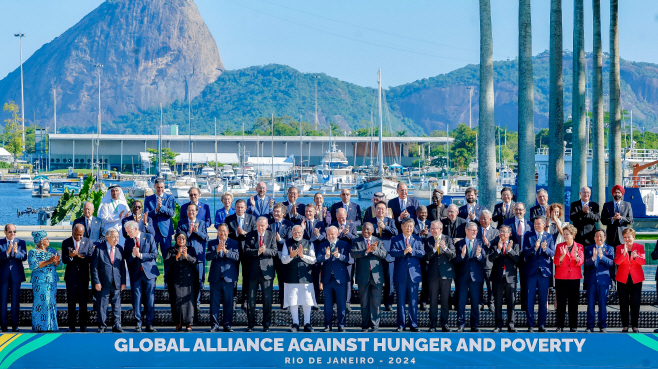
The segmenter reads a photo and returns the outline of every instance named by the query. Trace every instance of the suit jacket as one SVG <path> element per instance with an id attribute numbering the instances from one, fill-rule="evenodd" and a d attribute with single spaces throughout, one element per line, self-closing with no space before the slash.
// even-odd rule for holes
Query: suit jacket
<path id="1" fill-rule="evenodd" d="M 486 208 L 486 207 L 476 203 L 473 207 L 474 207 L 475 218 L 474 222 L 479 222 L 479 219 L 482 211 L 487 209 Z M 458 217 L 459 217 L 467 221 L 469 221 L 468 216 L 468 204 L 465 204 L 459 208 L 459 212 Z"/>
<path id="2" fill-rule="evenodd" d="M 153 236 L 146 233 L 140 233 L 139 237 L 139 247 L 142 258 L 134 257 L 132 252 L 136 244 L 135 240 L 131 238 L 126 238 L 124 246 L 124 258 L 127 263 L 128 272 L 132 283 L 139 281 L 143 276 L 147 279 L 155 279 L 160 274 L 156 263 L 158 254 L 157 245 Z"/>
<path id="3" fill-rule="evenodd" d="M 211 211 L 208 204 L 198 201 L 198 212 L 196 218 L 205 222 L 206 228 L 209 228 L 212 223 Z M 179 222 L 187 220 L 187 208 L 191 201 L 182 205 L 180 209 L 180 218 Z"/>
<path id="4" fill-rule="evenodd" d="M 430 226 L 431 222 L 427 218 L 424 222 L 424 226 L 422 228 L 420 225 L 421 221 L 418 219 L 416 219 L 413 234 L 421 238 L 422 239 L 424 239 L 431 236 L 431 233 L 429 233 Z M 420 235 L 421 231 L 426 228 L 428 232 L 427 235 L 423 236 Z"/>
<path id="5" fill-rule="evenodd" d="M 427 205 L 428 215 L 428 219 L 430 222 L 436 220 L 441 220 L 446 218 L 447 216 L 447 207 L 445 204 L 441 203 L 438 205 L 432 204 L 428 206 Z"/>
<path id="6" fill-rule="evenodd" d="M 501 238 L 497 237 L 490 243 L 487 252 L 487 260 L 492 264 L 490 279 L 493 283 L 498 283 L 504 278 L 508 284 L 517 283 L 517 265 L 520 259 L 521 253 L 520 246 L 512 236 L 508 241 L 508 246 L 504 244 L 505 250 L 498 250 L 498 244 Z M 512 244 L 511 249 L 507 250 L 509 243 Z"/>
<path id="7" fill-rule="evenodd" d="M 543 211 L 541 205 L 536 205 L 530 208 L 529 215 L 530 213 L 530 221 L 533 222 L 536 218 L 540 216 L 544 216 L 547 217 L 548 215 L 548 203 Z"/>
<path id="8" fill-rule="evenodd" d="M 361 236 L 354 240 L 351 247 L 351 255 L 355 260 L 356 266 L 355 281 L 360 287 L 368 285 L 371 275 L 374 282 L 381 287 L 384 282 L 384 276 L 383 263 L 386 262 L 387 251 L 385 250 L 383 242 L 375 237 L 371 235 L 371 243 L 377 242 L 377 246 L 374 251 L 366 254 L 367 247 L 367 243 L 364 237 Z"/>
<path id="9" fill-rule="evenodd" d="M 560 259 L 562 255 L 562 247 L 567 244 L 564 242 L 556 245 L 555 254 L 553 259 L 555 266 L 555 279 L 565 279 L 578 280 L 582 279 L 582 272 L 581 270 L 585 260 L 584 257 L 584 249 L 582 245 L 576 242 L 574 242 L 571 252 L 567 252 L 561 264 Z M 576 256 L 578 256 L 578 260 L 576 260 Z"/>
<path id="10" fill-rule="evenodd" d="M 114 259 L 114 264 L 112 264 L 109 253 L 109 247 L 106 242 L 96 243 L 91 263 L 91 273 L 92 285 L 101 284 L 102 290 L 120 290 L 121 286 L 126 284 L 126 269 L 123 254 L 123 248 L 119 245 L 115 246 Z"/>
<path id="11" fill-rule="evenodd" d="M 292 222 L 286 219 L 282 219 L 278 232 L 280 237 L 280 241 L 277 241 L 277 252 L 281 252 L 286 243 L 287 240 L 292 238 L 292 229 L 294 225 Z M 270 217 L 269 222 L 269 227 L 268 229 L 276 235 L 275 228 L 275 221 L 273 217 Z"/>
<path id="12" fill-rule="evenodd" d="M 319 252 L 316 256 L 317 263 L 322 263 L 321 274 L 321 282 L 324 284 L 330 284 L 332 274 L 338 284 L 344 284 L 349 282 L 347 266 L 349 264 L 351 244 L 344 241 L 338 240 L 333 248 L 338 250 L 339 256 L 338 258 L 335 257 L 332 250 L 329 258 L 326 257 L 326 248 L 331 247 L 330 243 L 328 240 L 321 243 L 319 247 Z"/>
<path id="13" fill-rule="evenodd" d="M 18 246 L 16 254 L 12 250 L 9 255 L 7 255 L 8 243 L 6 237 L 5 239 L 0 240 L 0 281 L 8 281 L 10 276 L 13 282 L 24 282 L 26 279 L 23 265 L 23 261 L 27 260 L 27 253 L 25 241 L 14 237 L 14 242 L 18 242 Z"/>
<path id="14" fill-rule="evenodd" d="M 610 270 L 614 263 L 614 248 L 606 244 L 602 244 L 602 257 L 598 258 L 597 244 L 586 246 L 584 254 L 585 261 L 584 266 L 585 271 L 584 282 L 585 285 L 591 285 L 596 284 L 609 286 L 612 282 Z M 596 261 L 592 261 L 593 252 L 597 252 L 597 257 Z"/>
<path id="15" fill-rule="evenodd" d="M 362 218 L 364 222 L 376 217 L 376 212 L 374 206 L 369 206 L 365 211 L 363 216 Z M 392 219 L 393 218 L 393 214 L 390 208 L 387 209 L 387 214 L 386 216 Z"/>
<path id="16" fill-rule="evenodd" d="M 357 227 L 361 225 L 362 221 L 361 209 L 359 205 L 355 203 L 350 201 L 348 205 L 347 214 L 347 221 L 350 222 L 355 223 Z M 344 208 L 344 205 L 342 201 L 335 203 L 331 206 L 331 215 L 332 219 L 336 219 L 336 211 L 341 208 Z"/>
<path id="17" fill-rule="evenodd" d="M 276 237 L 272 231 L 265 230 L 263 237 L 263 244 L 265 247 L 265 251 L 259 255 L 258 252 L 260 244 L 259 243 L 259 235 L 257 231 L 253 231 L 247 234 L 246 236 L 244 253 L 248 263 L 249 278 L 253 280 L 258 279 L 261 273 L 265 280 L 270 280 L 274 278 L 274 269 L 273 258 L 277 256 L 278 254 L 276 243 Z"/>
<path id="18" fill-rule="evenodd" d="M 485 247 L 481 240 L 476 238 L 473 242 L 472 248 L 470 254 L 468 251 L 468 246 L 466 255 L 462 257 L 462 249 L 466 244 L 467 239 L 462 239 L 455 244 L 456 257 L 452 260 L 456 271 L 456 283 L 466 283 L 470 281 L 481 283 L 484 282 L 485 274 L 485 265 L 487 256 Z M 477 248 L 481 247 L 481 253 L 479 257 L 477 255 Z"/>
<path id="19" fill-rule="evenodd" d="M 462 218 L 457 217 L 453 223 L 447 218 L 441 220 L 443 227 L 443 234 L 453 239 L 462 239 L 466 237 L 465 232 L 465 228 L 467 221 Z"/>
<path id="20" fill-rule="evenodd" d="M 399 196 L 388 201 L 388 208 L 390 208 L 393 214 L 393 218 L 399 233 L 401 233 L 401 226 L 399 216 L 405 209 L 401 209 L 401 206 Z M 418 208 L 419 204 L 418 200 L 415 197 L 407 196 L 406 210 L 408 211 L 410 217 L 414 219 L 416 218 L 416 209 Z"/>
<path id="21" fill-rule="evenodd" d="M 318 252 L 317 248 L 321 242 L 323 242 L 326 238 L 326 230 L 324 222 L 316 219 L 310 221 L 306 218 L 306 226 L 304 229 L 304 239 L 309 240 L 313 245 L 316 256 Z M 316 236 L 314 231 L 317 227 L 319 230 L 319 236 Z M 309 226 L 311 227 L 309 232 Z"/>
<path id="22" fill-rule="evenodd" d="M 630 252 L 626 254 L 622 254 L 622 249 L 626 246 L 622 245 L 617 246 L 615 254 L 615 263 L 617 266 L 617 270 L 615 278 L 616 282 L 626 283 L 629 275 L 629 273 L 634 284 L 644 281 L 644 275 L 642 266 L 646 264 L 646 258 L 644 246 L 635 242 Z M 635 259 L 631 258 L 632 251 L 636 251 L 637 255 Z"/>
<path id="23" fill-rule="evenodd" d="M 258 195 L 253 195 L 247 202 L 247 208 L 246 213 L 250 214 L 257 218 L 263 216 L 269 217 L 273 209 L 273 205 L 271 208 L 269 204 L 271 197 L 265 195 L 263 199 L 263 204 L 259 200 Z M 250 199 L 253 198 L 256 203 L 254 207 L 253 205 L 252 207 Z"/>
<path id="24" fill-rule="evenodd" d="M 144 225 L 143 220 L 137 222 L 140 232 L 149 234 L 155 237 L 155 230 L 153 226 L 153 221 L 147 216 L 147 225 Z M 129 237 L 125 230 L 124 226 L 126 222 L 135 220 L 134 215 L 129 215 L 131 216 L 126 217 L 121 220 L 122 224 L 122 232 L 125 240 L 129 238 Z"/>
<path id="25" fill-rule="evenodd" d="M 383 221 L 386 227 L 381 231 L 379 230 L 378 225 L 378 218 L 372 218 L 367 221 L 372 224 L 375 230 L 373 234 L 375 236 L 381 240 L 388 254 L 386 258 L 387 262 L 394 262 L 395 258 L 390 255 L 390 243 L 392 238 L 398 235 L 398 230 L 395 221 L 391 218 L 385 217 Z"/>
<path id="26" fill-rule="evenodd" d="M 223 252 L 217 253 L 217 249 L 219 245 L 219 239 L 214 239 L 209 242 L 207 249 L 206 260 L 210 261 L 210 266 L 208 276 L 208 283 L 218 283 L 223 279 L 224 281 L 229 283 L 238 281 L 238 268 L 236 263 L 239 259 L 239 247 L 238 242 L 229 238 L 226 241 L 226 245 L 227 253 Z"/>
<path id="27" fill-rule="evenodd" d="M 570 215 L 569 219 L 577 230 L 577 234 L 575 237 L 575 241 L 583 245 L 589 245 L 594 244 L 594 236 L 597 228 L 596 225 L 600 220 L 599 205 L 591 200 L 589 203 L 589 212 L 585 214 L 582 210 L 583 207 L 580 198 L 576 201 L 571 203 L 570 210 Z"/>
<path id="28" fill-rule="evenodd" d="M 444 279 L 455 279 L 455 271 L 452 262 L 456 255 L 455 247 L 451 238 L 445 235 L 441 235 L 440 239 L 444 240 L 447 249 L 444 252 L 441 248 L 438 253 L 435 251 L 436 239 L 431 235 L 424 240 L 425 255 L 424 259 L 428 264 L 427 274 L 429 283 L 434 283 Z"/>
<path id="29" fill-rule="evenodd" d="M 104 223 L 102 219 L 94 216 L 92 216 L 91 225 L 90 229 L 87 228 L 86 219 L 83 215 L 82 217 L 75 219 L 72 225 L 72 231 L 77 224 L 82 224 L 85 228 L 84 238 L 87 238 L 93 242 L 99 242 L 105 240 L 105 227 Z"/>
<path id="30" fill-rule="evenodd" d="M 530 277 L 534 276 L 539 273 L 545 277 L 552 277 L 552 265 L 551 258 L 555 256 L 555 246 L 553 236 L 547 232 L 543 232 L 539 243 L 547 242 L 547 248 L 545 252 L 541 246 L 535 251 L 535 246 L 538 236 L 533 228 L 533 230 L 525 233 L 523 244 L 523 253 L 526 264 L 527 276 Z"/>
<path id="31" fill-rule="evenodd" d="M 288 201 L 287 200 L 282 203 L 286 206 L 287 212 L 285 218 L 289 220 L 295 224 L 298 224 L 305 216 L 305 204 L 303 204 L 298 201 L 296 201 L 295 205 L 297 210 L 297 214 L 292 216 L 291 212 L 292 208 L 292 204 Z"/>
<path id="32" fill-rule="evenodd" d="M 525 228 L 522 235 L 518 235 L 518 232 L 516 218 L 506 219 L 503 223 L 511 228 L 511 235 L 520 246 L 521 254 L 523 254 L 523 249 L 525 245 L 523 243 L 525 234 L 530 231 L 533 231 L 534 227 L 533 223 L 524 219 L 523 221 L 525 224 Z M 521 261 L 523 261 L 523 255 L 521 255 Z"/>
<path id="33" fill-rule="evenodd" d="M 196 258 L 198 263 L 205 263 L 206 249 L 207 242 L 209 238 L 206 227 L 204 222 L 197 218 L 196 221 L 199 225 L 197 230 L 190 235 L 189 232 L 191 226 L 188 218 L 184 221 L 179 222 L 177 229 L 178 232 L 182 232 L 188 235 L 188 253 Z"/>
<path id="34" fill-rule="evenodd" d="M 225 222 L 229 229 L 229 238 L 236 240 L 238 244 L 240 252 L 244 251 L 245 242 L 246 238 L 246 235 L 237 234 L 239 223 L 237 214 L 233 214 L 226 217 Z M 243 230 L 248 233 L 256 230 L 256 219 L 253 215 L 245 213 L 244 216 Z"/>
<path id="35" fill-rule="evenodd" d="M 61 260 L 66 266 L 64 277 L 65 282 L 72 282 L 74 281 L 89 285 L 90 275 L 90 265 L 94 247 L 92 242 L 88 239 L 83 237 L 80 241 L 78 253 L 84 257 L 69 257 L 70 249 L 75 249 L 75 245 L 73 237 L 69 237 L 62 242 L 62 247 Z"/>
<path id="36" fill-rule="evenodd" d="M 165 193 L 162 196 L 162 204 L 158 212 L 156 211 L 157 205 L 157 195 L 152 195 L 145 198 L 144 205 L 144 211 L 148 212 L 148 216 L 153 219 L 154 227 L 161 237 L 168 237 L 173 235 L 174 233 L 173 223 L 171 219 L 175 216 L 175 202 L 174 197 Z"/>
<path id="37" fill-rule="evenodd" d="M 515 203 L 514 201 L 511 201 L 505 212 L 503 212 L 503 202 L 496 204 L 493 211 L 492 216 L 492 221 L 497 223 L 497 227 L 495 228 L 499 229 L 503 226 L 506 219 L 510 219 L 515 217 L 514 211 Z"/>
<path id="38" fill-rule="evenodd" d="M 408 274 L 413 283 L 421 283 L 421 261 L 425 254 L 424 246 L 422 240 L 418 237 L 412 234 L 409 239 L 409 242 L 413 252 L 405 254 L 404 251 L 406 249 L 405 238 L 403 234 L 400 234 L 391 239 L 391 243 L 390 254 L 395 258 L 394 267 L 394 272 L 393 283 L 405 283 Z"/>
<path id="39" fill-rule="evenodd" d="M 490 224 L 489 228 L 487 232 L 487 237 L 486 237 L 489 242 L 489 246 L 485 246 L 487 250 L 487 255 L 494 239 L 499 238 L 499 231 Z M 485 269 L 489 274 L 494 264 L 487 257 L 485 264 Z M 483 228 L 480 226 L 478 226 L 478 232 L 476 238 L 483 241 Z M 483 244 L 484 245 L 484 241 Z"/>
<path id="40" fill-rule="evenodd" d="M 357 230 L 357 226 L 353 223 L 347 222 L 344 227 L 348 227 L 349 229 L 348 234 L 344 234 L 340 231 L 341 225 L 336 221 L 330 224 L 330 226 L 334 226 L 339 229 L 339 232 L 338 239 L 343 241 L 346 242 L 351 245 L 351 242 L 358 237 Z"/>
<path id="41" fill-rule="evenodd" d="M 615 246 L 623 244 L 622 231 L 633 224 L 633 213 L 630 203 L 622 200 L 620 204 L 620 208 L 619 212 L 621 216 L 621 219 L 613 221 L 612 219 L 615 215 L 614 204 L 613 200 L 604 204 L 601 214 L 601 223 L 607 226 L 606 231 L 606 244 Z"/>

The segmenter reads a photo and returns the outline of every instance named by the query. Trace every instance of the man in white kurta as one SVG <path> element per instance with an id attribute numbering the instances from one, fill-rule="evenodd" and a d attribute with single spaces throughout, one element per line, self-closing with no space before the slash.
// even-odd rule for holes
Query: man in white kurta
<path id="1" fill-rule="evenodd" d="M 121 227 L 122 227 L 121 220 L 131 214 L 123 191 L 118 184 L 110 186 L 110 187 L 104 196 L 98 210 L 98 215 L 104 222 L 106 229 L 115 228 L 119 233 L 119 244 L 123 246 L 125 241 Z"/>
<path id="2" fill-rule="evenodd" d="M 312 306 L 316 306 L 316 301 L 313 284 L 313 267 L 316 262 L 316 258 L 313 245 L 307 240 L 303 238 L 304 229 L 299 224 L 293 227 L 292 234 L 293 238 L 287 241 L 281 252 L 281 260 L 285 267 L 284 306 L 290 308 L 293 323 L 289 331 L 296 333 L 299 329 L 298 305 L 303 307 L 305 325 L 304 326 L 304 332 L 310 332 L 314 331 L 310 323 Z"/>

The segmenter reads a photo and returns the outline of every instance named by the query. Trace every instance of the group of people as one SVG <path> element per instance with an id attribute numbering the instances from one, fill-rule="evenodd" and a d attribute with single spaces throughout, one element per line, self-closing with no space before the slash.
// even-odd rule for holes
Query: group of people
<path id="1" fill-rule="evenodd" d="M 24 240 L 17 240 L 15 225 L 5 226 L 6 239 L 0 241 L 2 331 L 8 330 L 7 303 L 9 284 L 12 288 L 12 329 L 18 330 L 18 291 L 25 278 L 22 263 L 27 258 L 31 270 L 34 296 L 33 329 L 37 331 L 57 331 L 56 303 L 57 265 L 65 263 L 69 331 L 87 331 L 87 306 L 90 280 L 101 333 L 107 329 L 107 313 L 110 308 L 116 317 L 111 331 L 122 332 L 120 293 L 130 284 L 137 331 L 153 332 L 155 284 L 159 271 L 156 262 L 160 252 L 164 261 L 164 271 L 175 331 L 190 331 L 197 322 L 201 292 L 209 283 L 211 332 L 231 332 L 236 301 L 247 312 L 249 333 L 256 327 L 257 289 L 262 290 L 262 324 L 264 333 L 270 330 L 273 304 L 290 311 L 293 323 L 289 330 L 312 332 L 311 311 L 318 308 L 317 298 L 322 289 L 324 296 L 324 331 L 344 331 L 354 283 L 358 286 L 363 331 L 378 331 L 381 305 L 389 312 L 395 303 L 397 310 L 397 331 L 419 331 L 417 311 L 429 309 L 430 331 L 451 332 L 448 322 L 449 310 L 455 305 L 458 333 L 466 328 L 466 304 L 470 297 L 470 331 L 479 332 L 479 312 L 486 306 L 495 313 L 495 332 L 514 331 L 516 294 L 520 289 L 521 308 L 527 318 L 529 332 L 545 332 L 549 290 L 555 290 L 557 331 L 565 330 L 565 314 L 569 312 L 568 329 L 576 332 L 581 279 L 587 292 L 587 332 L 595 330 L 597 306 L 599 331 L 606 332 L 606 303 L 609 290 L 617 286 L 623 330 L 637 332 L 645 255 L 644 246 L 634 242 L 633 217 L 630 203 L 623 201 L 624 188 L 616 185 L 612 190 L 613 200 L 600 206 L 590 200 L 591 189 L 582 187 L 579 199 L 571 204 L 570 223 L 564 223 L 562 203 L 549 204 L 546 190 L 540 190 L 526 220 L 526 204 L 514 202 L 511 188 L 501 190 L 501 200 L 492 211 L 477 203 L 477 189 L 466 189 L 464 206 L 442 204 L 443 191 L 434 189 L 431 206 L 423 206 L 408 194 L 406 183 L 398 183 L 396 198 L 386 201 L 383 193 L 375 193 L 364 214 L 346 189 L 341 192 L 341 201 L 325 208 L 322 194 L 316 194 L 312 204 L 300 204 L 298 188 L 289 187 L 286 201 L 277 203 L 267 195 L 266 183 L 258 183 L 256 196 L 235 201 L 229 192 L 222 196 L 223 209 L 217 211 L 212 222 L 210 208 L 199 200 L 199 189 L 190 189 L 190 201 L 181 207 L 179 224 L 174 230 L 175 199 L 164 192 L 164 180 L 156 179 L 153 195 L 133 203 L 129 210 L 120 186 L 111 186 L 95 217 L 93 203 L 84 203 L 83 216 L 73 222 L 72 236 L 63 241 L 61 253 L 50 247 L 45 231 L 32 232 L 36 247 L 27 254 Z M 241 299 L 235 299 L 240 274 L 243 278 Z M 278 280 L 279 300 L 273 302 L 273 283 Z M 217 238 L 209 239 L 208 228 L 217 228 Z M 599 222 L 607 226 L 605 231 L 596 228 Z M 303 312 L 303 329 L 299 316 L 299 306 Z M 452 281 L 456 293 L 451 300 Z M 658 260 L 658 249 L 651 256 Z M 504 301 L 507 314 L 503 320 Z M 206 261 L 210 267 L 206 278 Z"/>

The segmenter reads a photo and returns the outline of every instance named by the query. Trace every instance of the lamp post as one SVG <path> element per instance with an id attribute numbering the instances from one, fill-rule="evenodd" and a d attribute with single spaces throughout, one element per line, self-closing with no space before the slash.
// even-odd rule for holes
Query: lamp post
<path id="1" fill-rule="evenodd" d="M 25 128 L 24 121 L 25 123 L 24 110 L 25 112 L 24 103 L 24 89 L 23 78 L 22 55 L 22 39 L 26 35 L 22 33 L 18 33 L 13 36 L 20 38 L 19 39 L 19 43 L 20 65 L 21 91 L 21 108 L 22 130 L 22 138 L 23 142 L 22 147 L 22 151 L 25 151 Z"/>

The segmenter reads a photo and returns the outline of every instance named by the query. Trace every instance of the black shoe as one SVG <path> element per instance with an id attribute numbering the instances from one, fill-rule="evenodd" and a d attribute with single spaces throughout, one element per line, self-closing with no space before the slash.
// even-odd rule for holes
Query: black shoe
<path id="1" fill-rule="evenodd" d="M 298 332 L 299 328 L 299 325 L 295 324 L 293 324 L 289 330 L 289 331 L 295 333 L 293 332 Z"/>
<path id="2" fill-rule="evenodd" d="M 219 328 L 217 327 L 213 327 L 207 332 L 212 333 L 217 333 L 219 332 Z"/>
<path id="3" fill-rule="evenodd" d="M 399 328 L 396 328 L 395 332 L 402 332 L 403 330 L 403 328 L 401 327 L 397 327 Z"/>
<path id="4" fill-rule="evenodd" d="M 473 327 L 469 330 L 474 333 L 480 332 L 479 328 L 477 327 Z"/>
<path id="5" fill-rule="evenodd" d="M 417 327 L 412 327 L 411 326 L 410 331 L 415 333 L 418 332 L 419 332 L 419 328 Z"/>
<path id="6" fill-rule="evenodd" d="M 323 329 L 323 332 L 331 332 L 332 330 L 333 329 L 329 326 L 325 326 Z"/>
<path id="7" fill-rule="evenodd" d="M 340 333 L 345 332 L 345 328 L 341 326 L 338 327 L 338 332 Z"/>
<path id="8" fill-rule="evenodd" d="M 556 333 L 561 333 L 563 332 L 563 328 L 558 327 L 556 330 Z"/>
<path id="9" fill-rule="evenodd" d="M 82 326 L 80 329 L 80 332 L 87 332 L 88 330 L 86 326 Z"/>
<path id="10" fill-rule="evenodd" d="M 387 311 L 391 311 L 393 310 L 391 305 L 386 305 L 384 310 Z"/>
<path id="11" fill-rule="evenodd" d="M 17 327 L 13 327 L 12 330 L 12 332 L 18 332 L 21 330 Z"/>
<path id="12" fill-rule="evenodd" d="M 452 332 L 452 330 L 446 325 L 442 327 L 442 332 L 447 333 Z"/>
<path id="13" fill-rule="evenodd" d="M 492 332 L 495 333 L 499 333 L 501 332 L 501 328 L 497 327 L 495 328 L 494 328 Z"/>
<path id="14" fill-rule="evenodd" d="M 366 328 L 362 328 L 361 332 L 363 333 L 368 332 L 368 329 Z"/>
<path id="15" fill-rule="evenodd" d="M 378 332 L 379 330 L 379 328 L 377 327 L 372 327 L 370 330 L 370 332 Z"/>
<path id="16" fill-rule="evenodd" d="M 156 333 L 158 331 L 152 326 L 147 326 L 146 328 L 146 332 L 152 333 Z"/>
<path id="17" fill-rule="evenodd" d="M 457 330 L 458 333 L 463 333 L 464 331 L 464 326 L 459 326 Z"/>
<path id="18" fill-rule="evenodd" d="M 264 328 L 263 326 L 263 332 L 269 332 L 270 330 L 269 326 L 265 326 Z"/>
<path id="19" fill-rule="evenodd" d="M 112 330 L 112 332 L 117 333 L 122 333 L 124 332 L 122 328 L 118 327 L 113 327 Z"/>
<path id="20" fill-rule="evenodd" d="M 308 324 L 305 324 L 304 328 L 304 332 L 314 332 L 314 330 L 311 324 L 310 323 L 306 323 Z"/>
<path id="21" fill-rule="evenodd" d="M 528 333 L 534 333 L 534 327 L 529 327 L 528 329 Z"/>
<path id="22" fill-rule="evenodd" d="M 247 330 L 245 331 L 250 333 L 254 331 L 253 327 L 249 327 L 246 329 Z"/>
<path id="23" fill-rule="evenodd" d="M 427 306 L 426 303 L 422 303 L 420 307 L 421 312 L 422 311 L 426 311 L 427 310 Z"/>
<path id="24" fill-rule="evenodd" d="M 142 330 L 141 326 L 137 326 L 134 330 L 135 333 L 141 333 L 142 331 Z"/>
<path id="25" fill-rule="evenodd" d="M 319 307 L 315 306 L 313 306 L 312 309 L 312 311 L 318 311 L 321 309 Z"/>
<path id="26" fill-rule="evenodd" d="M 586 328 L 585 331 L 585 333 L 592 333 L 593 331 L 593 329 L 591 328 Z"/>
<path id="27" fill-rule="evenodd" d="M 228 326 L 223 328 L 223 332 L 230 333 L 234 332 L 234 330 L 230 327 Z"/>
<path id="28" fill-rule="evenodd" d="M 624 327 L 621 332 L 624 333 L 628 333 L 628 331 L 629 331 L 627 327 Z"/>
<path id="29" fill-rule="evenodd" d="M 547 331 L 544 326 L 540 326 L 538 330 L 538 332 L 543 333 L 547 332 Z"/>
<path id="30" fill-rule="evenodd" d="M 570 331 L 571 333 L 575 333 L 578 332 L 577 328 L 571 328 Z"/>
<path id="31" fill-rule="evenodd" d="M 605 328 L 600 328 L 600 333 L 607 333 L 607 329 Z M 656 333 L 658 333 L 657 331 Z"/>
<path id="32" fill-rule="evenodd" d="M 71 328 L 67 329 L 68 334 L 69 333 L 74 332 L 76 332 L 76 329 L 74 328 Z"/>
<path id="33" fill-rule="evenodd" d="M 432 327 L 428 329 L 429 330 L 427 331 L 431 333 L 436 332 L 436 328 Z"/>
<path id="34" fill-rule="evenodd" d="M 106 329 L 105 327 L 100 327 L 98 331 L 98 333 L 105 333 Z"/>
<path id="35" fill-rule="evenodd" d="M 633 333 L 639 333 L 639 329 L 637 327 L 633 327 L 632 330 Z"/>
<path id="36" fill-rule="evenodd" d="M 517 333 L 517 329 L 513 326 L 510 326 L 508 329 L 508 333 Z"/>
<path id="37" fill-rule="evenodd" d="M 346 311 L 347 313 L 351 313 L 352 311 L 351 305 L 347 305 L 346 307 Z"/>

